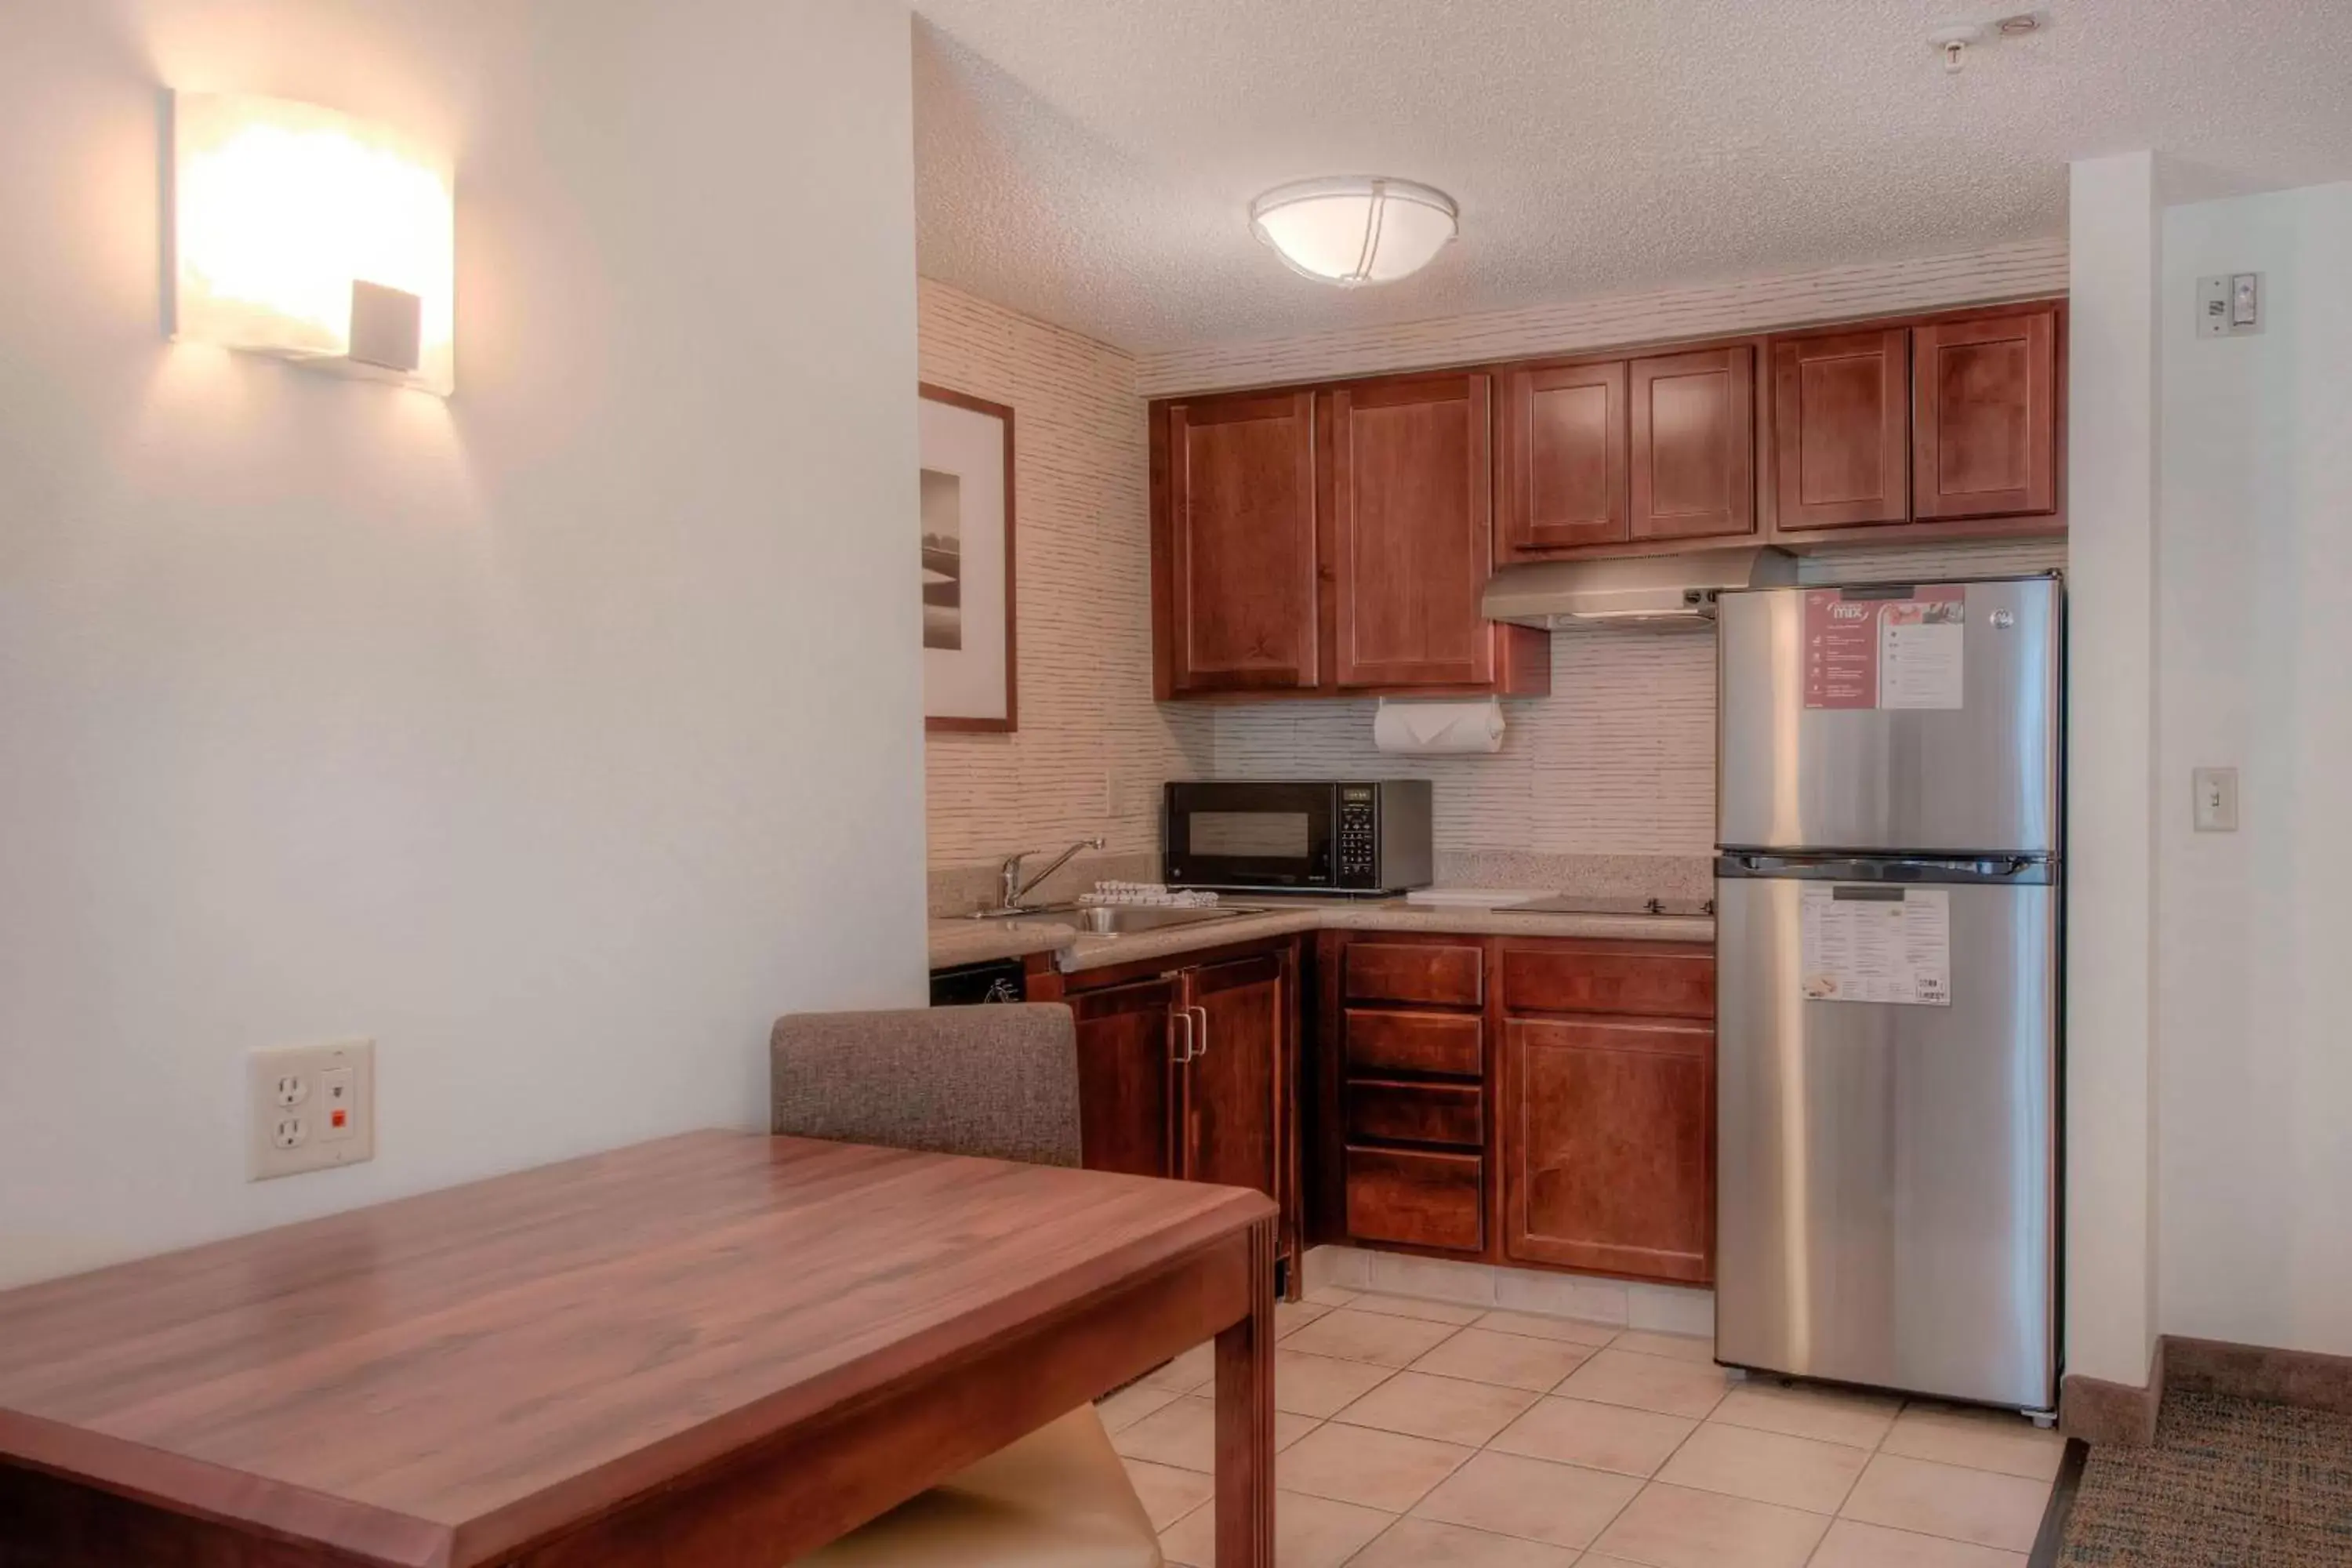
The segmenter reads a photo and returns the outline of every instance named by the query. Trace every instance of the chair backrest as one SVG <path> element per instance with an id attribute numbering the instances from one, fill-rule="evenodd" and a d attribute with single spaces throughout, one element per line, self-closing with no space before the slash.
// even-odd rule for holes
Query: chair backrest
<path id="1" fill-rule="evenodd" d="M 1080 1164 L 1081 1149 L 1076 1031 L 1070 1008 L 1057 1004 L 1028 1004 L 783 1016 L 771 1036 L 772 1132 L 1066 1166 Z"/>

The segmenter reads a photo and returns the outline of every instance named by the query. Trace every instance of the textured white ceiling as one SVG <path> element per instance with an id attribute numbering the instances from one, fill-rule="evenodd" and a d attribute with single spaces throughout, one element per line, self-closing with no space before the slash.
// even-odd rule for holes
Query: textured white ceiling
<path id="1" fill-rule="evenodd" d="M 1925 38 L 1929 17 L 2017 9 L 1979 0 L 917 0 L 916 58 L 919 262 L 925 275 L 1137 351 L 1379 323 L 1827 265 L 1941 254 L 2063 233 L 2068 160 L 2152 146 L 2177 159 L 2186 195 L 2352 178 L 2352 0 L 2052 0 L 2042 33 L 1977 49 L 1965 73 L 1948 77 Z M 1420 277 L 1347 292 L 1291 275 L 1248 235 L 1245 206 L 1258 191 L 1297 177 L 1340 173 L 1387 173 L 1436 184 L 1461 202 L 1464 237 Z"/>

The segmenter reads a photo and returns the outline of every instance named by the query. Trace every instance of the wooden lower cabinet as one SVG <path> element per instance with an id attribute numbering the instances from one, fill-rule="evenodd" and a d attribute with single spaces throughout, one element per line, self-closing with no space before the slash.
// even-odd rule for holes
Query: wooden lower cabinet
<path id="1" fill-rule="evenodd" d="M 1180 1174 L 1175 1131 L 1180 1079 L 1177 985 L 1171 979 L 1153 979 L 1070 994 L 1077 1037 L 1083 1162 L 1087 1168 L 1145 1176 L 1170 1177 Z"/>
<path id="2" fill-rule="evenodd" d="M 1505 1201 L 1501 1247 L 1509 1259 L 1695 1283 L 1712 1278 L 1714 1031 L 1703 1024 L 1558 1018 L 1513 1018 L 1505 1027 L 1501 1058 L 1505 1116 L 1499 1142 Z"/>
<path id="3" fill-rule="evenodd" d="M 1297 939 L 1067 975 L 1032 961 L 1030 999 L 1065 1002 L 1073 1009 L 1077 1042 L 1083 1163 L 1090 1169 L 1255 1188 L 1272 1197 L 1282 1209 L 1277 1256 L 1288 1258 L 1296 1295 L 1299 1191 L 1297 1173 L 1298 949 Z"/>
<path id="4" fill-rule="evenodd" d="M 1309 1073 L 1310 1237 L 1435 1256 L 1692 1284 L 1711 1282 L 1714 1248 L 1714 963 L 1708 949 L 1691 943 L 1325 932 L 1318 942 L 1318 1045 Z"/>
<path id="5" fill-rule="evenodd" d="M 1289 1101 L 1281 1079 L 1291 1056 L 1284 1049 L 1288 998 L 1285 963 L 1270 954 L 1199 967 L 1182 977 L 1196 1022 L 1191 1060 L 1182 1072 L 1184 1132 L 1180 1173 L 1185 1179 L 1255 1188 L 1278 1199 L 1282 1194 L 1277 1123 Z"/>

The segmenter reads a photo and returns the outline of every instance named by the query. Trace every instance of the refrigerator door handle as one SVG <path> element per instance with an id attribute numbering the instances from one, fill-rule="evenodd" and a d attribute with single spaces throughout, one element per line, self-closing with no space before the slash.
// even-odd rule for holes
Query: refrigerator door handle
<path id="1" fill-rule="evenodd" d="M 1787 854 L 1760 850 L 1726 850 L 1717 857 L 1716 874 L 1720 879 L 1938 884 L 2044 885 L 2055 881 L 2055 858 L 2044 856 L 2004 854 L 1954 857 L 1884 855 Z"/>

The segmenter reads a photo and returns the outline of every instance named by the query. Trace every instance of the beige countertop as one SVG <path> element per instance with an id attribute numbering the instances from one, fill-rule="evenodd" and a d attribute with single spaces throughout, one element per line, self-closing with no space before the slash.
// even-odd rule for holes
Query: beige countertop
<path id="1" fill-rule="evenodd" d="M 1076 972 L 1158 958 L 1202 949 L 1325 929 L 1567 937 L 1708 943 L 1714 940 L 1713 920 L 1689 917 L 1512 912 L 1500 909 L 1426 907 L 1398 900 L 1373 901 L 1298 899 L 1236 899 L 1234 902 L 1262 912 L 1117 937 L 1086 935 L 1045 915 L 992 920 L 937 918 L 929 923 L 929 965 L 934 969 L 1051 952 L 1060 971 Z"/>

